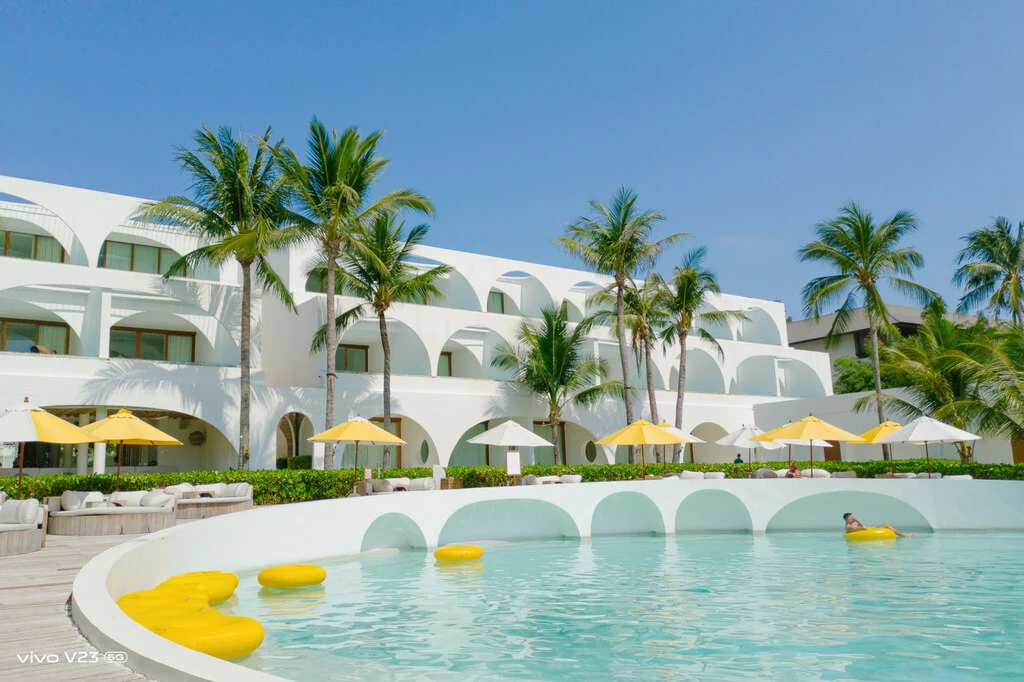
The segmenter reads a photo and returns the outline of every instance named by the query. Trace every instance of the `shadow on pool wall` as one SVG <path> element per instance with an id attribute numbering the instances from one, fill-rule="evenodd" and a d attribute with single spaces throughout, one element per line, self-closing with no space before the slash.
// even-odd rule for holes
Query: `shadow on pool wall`
<path id="1" fill-rule="evenodd" d="M 675 517 L 675 530 L 680 533 L 695 532 L 753 532 L 753 522 L 746 505 L 734 494 L 720 490 L 701 490 L 688 496 L 679 504 Z"/>
<path id="2" fill-rule="evenodd" d="M 766 532 L 773 532 L 822 530 L 823 519 L 835 522 L 835 529 L 838 533 L 844 529 L 842 514 L 852 512 L 868 526 L 886 523 L 901 529 L 932 531 L 932 527 L 920 511 L 906 502 L 887 494 L 853 491 L 836 491 L 816 494 L 793 501 L 774 514 L 767 524 Z"/>
<path id="3" fill-rule="evenodd" d="M 363 552 L 371 550 L 396 548 L 400 549 L 411 548 L 426 548 L 427 544 L 424 534 L 417 523 L 411 518 L 404 514 L 394 512 L 385 514 L 374 520 L 364 534 L 360 551 Z"/>
<path id="4" fill-rule="evenodd" d="M 545 538 L 562 538 L 579 539 L 581 534 L 570 514 L 555 504 L 542 500 L 520 499 L 478 501 L 461 507 L 450 516 L 442 527 L 437 544 L 441 546 L 455 543 L 476 541 Z"/>
<path id="5" fill-rule="evenodd" d="M 636 492 L 619 492 L 610 495 L 601 500 L 594 510 L 591 525 L 591 536 L 630 534 L 665 534 L 665 528 L 661 513 L 657 505 L 646 495 Z"/>

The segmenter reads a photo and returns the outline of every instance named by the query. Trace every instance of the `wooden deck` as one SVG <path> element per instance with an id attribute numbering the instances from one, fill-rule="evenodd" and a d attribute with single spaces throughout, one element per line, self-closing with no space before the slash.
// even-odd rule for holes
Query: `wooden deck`
<path id="1" fill-rule="evenodd" d="M 103 661 L 103 652 L 97 652 L 75 627 L 68 614 L 67 604 L 74 579 L 79 569 L 92 557 L 107 549 L 135 536 L 101 536 L 81 537 L 49 535 L 42 550 L 27 554 L 0 558 L 0 680 L 36 681 L 121 681 L 146 679 L 120 665 Z M 55 654 L 58 662 L 39 662 L 38 657 L 53 659 Z M 26 658 L 34 654 L 36 658 L 22 662 L 19 657 Z M 98 662 L 75 662 L 76 660 L 89 661 L 95 655 Z"/>

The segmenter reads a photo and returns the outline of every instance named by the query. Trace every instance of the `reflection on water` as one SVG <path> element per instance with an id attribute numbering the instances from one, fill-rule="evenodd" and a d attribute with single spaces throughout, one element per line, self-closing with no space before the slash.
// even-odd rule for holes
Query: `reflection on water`
<path id="1" fill-rule="evenodd" d="M 447 679 L 827 679 L 831 680 L 1024 678 L 1024 658 L 1018 653 L 1024 630 L 1024 591 L 1021 586 L 1024 534 L 993 533 L 924 535 L 893 543 L 848 543 L 838 534 L 619 536 L 583 541 L 561 540 L 495 543 L 481 560 L 462 563 L 437 562 L 425 551 L 378 552 L 325 564 L 329 577 L 323 586 L 301 590 L 261 590 L 253 574 L 243 574 L 231 612 L 260 619 L 267 631 L 267 641 L 242 665 L 296 680 Z"/>

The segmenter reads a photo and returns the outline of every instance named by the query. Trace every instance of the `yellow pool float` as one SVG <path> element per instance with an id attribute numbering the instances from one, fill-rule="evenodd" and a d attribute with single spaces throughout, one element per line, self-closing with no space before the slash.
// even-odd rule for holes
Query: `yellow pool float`
<path id="1" fill-rule="evenodd" d="M 237 577 L 227 574 L 189 575 L 185 574 L 172 577 L 159 585 L 156 590 L 169 589 L 180 591 L 194 591 L 208 595 L 210 605 L 215 605 L 224 602 L 232 596 L 237 582 Z"/>
<path id="2" fill-rule="evenodd" d="M 150 628 L 155 633 L 178 644 L 202 653 L 226 660 L 231 660 L 241 658 L 255 651 L 261 644 L 264 638 L 264 629 L 257 620 L 239 616 L 225 616 L 221 614 L 217 616 L 196 615 L 192 619 L 186 618 L 176 619 L 162 625 L 156 625 Z"/>
<path id="3" fill-rule="evenodd" d="M 896 534 L 893 530 L 886 528 L 869 527 L 859 530 L 845 533 L 844 536 L 848 541 L 870 541 L 889 540 L 897 538 Z"/>
<path id="4" fill-rule="evenodd" d="M 434 553 L 435 560 L 444 561 L 467 561 L 481 558 L 484 554 L 484 549 L 478 546 L 466 545 L 451 545 L 436 549 Z"/>
<path id="5" fill-rule="evenodd" d="M 167 588 L 159 590 L 145 590 L 125 594 L 118 598 L 116 603 L 124 612 L 130 616 L 134 613 L 150 610 L 173 607 L 182 607 L 198 611 L 209 607 L 209 596 L 205 593 L 194 591 L 181 591 Z"/>
<path id="6" fill-rule="evenodd" d="M 326 570 L 320 566 L 308 564 L 294 564 L 270 567 L 263 569 L 258 575 L 258 581 L 263 587 L 272 588 L 285 588 L 302 587 L 322 583 L 326 577 Z"/>
<path id="7" fill-rule="evenodd" d="M 237 574 L 223 571 L 198 571 L 181 574 L 175 577 L 186 578 L 198 578 L 202 579 L 211 578 L 219 578 L 224 579 L 232 583 L 232 589 L 237 588 L 239 581 Z"/>

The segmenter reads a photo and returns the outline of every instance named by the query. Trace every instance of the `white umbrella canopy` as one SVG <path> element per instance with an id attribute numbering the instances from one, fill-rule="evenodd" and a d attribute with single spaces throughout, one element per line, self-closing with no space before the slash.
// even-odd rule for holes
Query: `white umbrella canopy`
<path id="1" fill-rule="evenodd" d="M 824 448 L 829 447 L 833 447 L 832 443 L 828 441 L 817 439 L 810 440 L 792 439 L 778 439 L 773 442 L 788 445 L 801 445 L 806 446 L 809 444 L 814 447 L 820 447 Z"/>
<path id="2" fill-rule="evenodd" d="M 510 419 L 495 427 L 468 439 L 468 443 L 510 447 L 553 447 L 552 443 L 541 437 L 514 421 Z"/>
<path id="3" fill-rule="evenodd" d="M 765 432 L 757 426 L 745 425 L 714 442 L 720 445 L 737 447 L 743 449 L 749 449 L 762 448 L 768 450 L 776 450 L 785 446 L 777 441 L 756 441 L 750 440 L 755 436 L 761 435 Z"/>
<path id="4" fill-rule="evenodd" d="M 954 443 L 978 440 L 982 437 L 952 426 L 927 416 L 921 416 L 906 425 L 893 433 L 878 440 L 877 443 L 904 443 L 923 444 L 925 448 L 926 460 L 929 476 L 931 475 L 930 458 L 928 447 L 929 443 Z"/>

